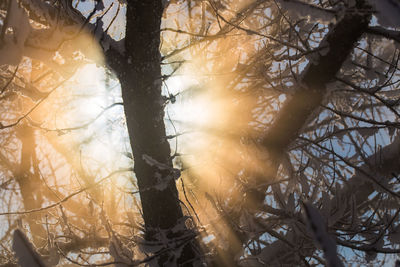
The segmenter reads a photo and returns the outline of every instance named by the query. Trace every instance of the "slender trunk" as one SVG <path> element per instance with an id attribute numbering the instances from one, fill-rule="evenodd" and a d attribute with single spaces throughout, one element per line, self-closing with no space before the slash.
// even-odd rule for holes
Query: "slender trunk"
<path id="1" fill-rule="evenodd" d="M 127 20 L 125 46 L 125 57 L 119 59 L 120 62 L 116 63 L 115 55 L 108 54 L 108 59 L 116 72 L 121 84 L 127 126 L 134 159 L 134 170 L 139 188 L 146 234 L 146 239 L 150 241 L 156 241 L 159 233 L 163 231 L 172 243 L 165 246 L 164 250 L 169 251 L 171 247 L 184 247 L 177 263 L 191 262 L 195 256 L 193 245 L 194 234 L 186 228 L 176 186 L 175 179 L 179 177 L 179 171 L 173 168 L 170 147 L 166 137 L 164 118 L 164 103 L 161 93 L 162 82 L 161 78 L 160 55 L 160 27 L 163 10 L 161 0 L 148 0 L 146 1 L 129 1 L 127 7 Z M 161 255 L 161 262 L 170 261 L 172 253 Z"/>
<path id="2" fill-rule="evenodd" d="M 127 13 L 126 52 L 128 63 L 124 72 L 119 73 L 126 118 L 135 164 L 134 170 L 137 178 L 142 204 L 144 218 L 147 229 L 152 228 L 168 229 L 176 225 L 177 221 L 183 216 L 178 200 L 178 195 L 172 171 L 172 162 L 170 154 L 170 147 L 166 137 L 164 121 L 164 108 L 161 93 L 161 75 L 159 46 L 160 42 L 160 27 L 162 11 L 161 1 L 133 1 L 128 4 Z"/>

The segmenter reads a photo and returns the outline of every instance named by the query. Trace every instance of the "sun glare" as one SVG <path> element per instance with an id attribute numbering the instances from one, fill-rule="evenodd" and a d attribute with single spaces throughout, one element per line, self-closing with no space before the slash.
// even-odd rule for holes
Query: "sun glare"
<path id="1" fill-rule="evenodd" d="M 191 130 L 195 130 L 194 128 L 204 127 L 210 122 L 212 111 L 211 103 L 205 94 L 205 90 L 196 79 L 188 75 L 177 75 L 169 78 L 166 83 L 167 94 L 174 98 L 174 99 L 168 109 L 169 115 L 172 121 L 179 125 L 180 124 L 185 124 L 185 127 L 191 126 Z"/>
<path id="2" fill-rule="evenodd" d="M 74 93 L 78 96 L 80 96 L 80 103 L 77 104 L 83 107 L 79 109 L 79 115 L 74 119 L 81 120 L 89 120 L 94 117 L 98 115 L 106 104 L 105 88 L 104 81 L 104 71 L 100 68 L 93 64 L 88 64 L 79 69 L 75 75 L 72 79 L 80 88 L 84 88 L 84 90 L 80 90 Z"/>

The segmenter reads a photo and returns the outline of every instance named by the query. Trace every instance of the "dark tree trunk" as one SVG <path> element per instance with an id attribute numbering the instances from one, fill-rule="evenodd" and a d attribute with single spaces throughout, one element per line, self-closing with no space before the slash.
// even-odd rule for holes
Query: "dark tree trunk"
<path id="1" fill-rule="evenodd" d="M 126 68 L 119 74 L 122 90 L 126 118 L 135 164 L 134 169 L 137 179 L 142 202 L 143 214 L 147 230 L 154 228 L 168 229 L 174 226 L 183 215 L 179 204 L 177 191 L 173 177 L 169 143 L 166 138 L 164 120 L 164 108 L 161 93 L 161 76 L 159 47 L 160 43 L 160 26 L 162 11 L 161 1 L 130 1 L 127 10 L 126 51 L 127 63 Z"/>
<path id="2" fill-rule="evenodd" d="M 179 171 L 173 168 L 170 147 L 166 137 L 164 118 L 164 101 L 161 95 L 161 87 L 162 83 L 160 61 L 160 27 L 163 10 L 161 0 L 148 0 L 146 1 L 129 1 L 127 7 L 127 18 L 125 48 L 125 54 L 123 58 L 112 52 L 107 54 L 107 60 L 116 73 L 120 81 L 121 85 L 127 126 L 134 159 L 134 170 L 139 188 L 147 240 L 152 241 L 157 240 L 156 236 L 159 231 L 166 231 L 167 236 L 184 247 L 181 256 L 178 261 L 179 264 L 193 260 L 194 256 L 193 243 L 194 234 L 186 228 L 176 186 L 175 179 L 179 177 Z M 161 256 L 162 261 L 167 261 L 169 256 L 165 252 L 165 256 Z M 170 250 L 164 246 L 164 250 Z M 170 230 L 174 228 L 174 233 Z"/>

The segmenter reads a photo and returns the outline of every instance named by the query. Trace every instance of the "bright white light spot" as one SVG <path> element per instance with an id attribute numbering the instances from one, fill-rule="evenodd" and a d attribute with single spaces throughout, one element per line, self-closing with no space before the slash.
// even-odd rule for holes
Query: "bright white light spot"
<path id="1" fill-rule="evenodd" d="M 285 94 L 281 94 L 281 96 L 280 94 L 278 98 L 279 100 L 279 101 L 283 103 L 286 99 L 286 95 Z"/>
<path id="2" fill-rule="evenodd" d="M 78 70 L 72 80 L 75 81 L 79 88 L 76 92 L 77 96 L 81 100 L 76 104 L 80 106 L 79 110 L 80 114 L 78 117 L 79 120 L 84 120 L 89 118 L 93 118 L 99 114 L 102 110 L 105 104 L 105 100 L 104 91 L 105 90 L 104 83 L 104 70 L 98 67 L 94 64 L 88 64 Z"/>
<path id="3" fill-rule="evenodd" d="M 200 127 L 204 127 L 210 119 L 211 114 L 209 101 L 207 96 L 204 92 L 204 87 L 203 89 L 197 80 L 189 76 L 178 76 L 169 77 L 166 83 L 167 94 L 176 96 L 176 102 L 168 106 L 168 112 L 173 122 L 175 122 L 181 130 L 187 129 L 195 130 Z"/>

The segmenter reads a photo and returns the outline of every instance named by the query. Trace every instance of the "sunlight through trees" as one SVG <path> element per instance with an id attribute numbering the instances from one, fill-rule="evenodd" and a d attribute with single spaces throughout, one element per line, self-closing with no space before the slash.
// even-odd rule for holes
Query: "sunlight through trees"
<path id="1" fill-rule="evenodd" d="M 399 82 L 400 4 L 390 0 L 128 0 L 1 0 L 0 8 L 0 266 L 368 266 L 397 266 L 400 262 L 400 97 Z"/>

